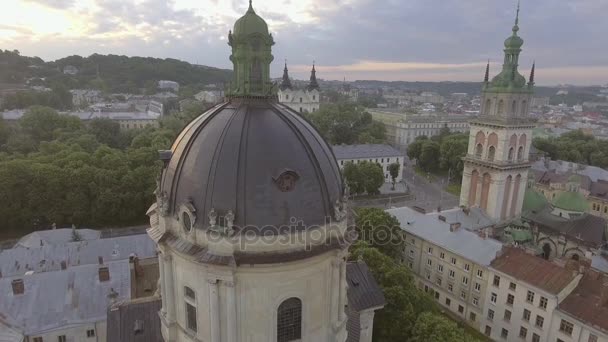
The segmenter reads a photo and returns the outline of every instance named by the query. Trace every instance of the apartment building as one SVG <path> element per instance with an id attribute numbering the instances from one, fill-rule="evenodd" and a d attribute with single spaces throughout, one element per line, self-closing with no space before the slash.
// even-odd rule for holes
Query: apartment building
<path id="1" fill-rule="evenodd" d="M 483 317 L 481 318 L 482 332 L 492 339 L 498 341 L 530 341 L 534 342 L 549 341 L 557 341 L 550 338 L 554 329 L 554 312 L 558 306 L 577 286 L 583 275 L 579 270 L 577 264 L 573 262 L 574 267 L 561 266 L 543 259 L 518 248 L 505 247 L 496 259 L 491 262 L 488 275 L 490 280 L 486 294 Z"/>
<path id="2" fill-rule="evenodd" d="M 458 222 L 451 222 L 445 217 L 461 209 L 454 209 L 445 213 L 436 213 L 426 214 L 410 208 L 405 207 L 387 210 L 389 214 L 394 215 L 399 221 L 402 229 L 405 233 L 406 244 L 402 261 L 411 268 L 416 278 L 419 288 L 431 293 L 440 304 L 473 327 L 479 329 L 489 280 L 488 267 L 502 247 L 501 242 L 484 238 L 473 232 L 467 230 Z"/>
<path id="3" fill-rule="evenodd" d="M 577 286 L 558 306 L 554 313 L 551 325 L 552 327 L 548 341 L 565 342 L 608 342 L 608 275 L 604 274 L 595 270 L 587 270 Z"/>

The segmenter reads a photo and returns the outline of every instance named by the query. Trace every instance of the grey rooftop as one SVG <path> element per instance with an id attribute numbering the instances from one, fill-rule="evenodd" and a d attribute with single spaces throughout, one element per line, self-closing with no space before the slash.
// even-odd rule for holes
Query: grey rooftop
<path id="1" fill-rule="evenodd" d="M 378 144 L 362 144 L 358 145 L 333 145 L 332 148 L 336 159 L 354 159 L 392 157 L 404 157 L 404 153 L 388 145 Z"/>
<path id="2" fill-rule="evenodd" d="M 480 265 L 487 266 L 496 258 L 497 252 L 501 250 L 502 244 L 494 239 L 484 239 L 477 234 L 466 229 L 464 224 L 458 229 L 454 231 L 450 231 L 450 224 L 439 220 L 438 216 L 433 214 L 423 214 L 407 207 L 392 209 L 386 210 L 386 212 L 396 217 L 400 223 L 401 229 L 416 236 L 443 248 L 451 252 L 474 262 Z"/>
<path id="3" fill-rule="evenodd" d="M 156 256 L 156 245 L 147 234 L 136 235 L 71 242 L 56 244 L 46 244 L 36 247 L 17 247 L 0 251 L 0 273 L 2 278 L 19 276 L 31 271 L 37 273 L 44 272 L 61 271 L 63 261 L 68 270 L 72 267 L 89 264 L 98 264 L 101 258 L 104 263 L 122 260 L 128 260 L 131 254 L 137 255 L 140 259 L 154 257 Z M 63 236 L 64 234 L 59 230 L 47 231 Z"/>
<path id="4" fill-rule="evenodd" d="M 130 299 L 130 266 L 128 260 L 123 260 L 105 265 L 109 268 L 110 280 L 99 282 L 99 265 L 85 265 L 69 268 L 64 271 L 37 273 L 23 277 L 24 287 L 24 294 L 13 295 L 12 282 L 15 278 L 0 278 L 0 292 L 2 296 L 0 303 L 0 311 L 3 323 L 27 335 L 36 335 L 52 331 L 59 328 L 77 324 L 93 323 L 106 320 L 107 307 L 112 303 L 108 295 L 114 290 L 117 294 L 116 300 L 125 300 Z"/>

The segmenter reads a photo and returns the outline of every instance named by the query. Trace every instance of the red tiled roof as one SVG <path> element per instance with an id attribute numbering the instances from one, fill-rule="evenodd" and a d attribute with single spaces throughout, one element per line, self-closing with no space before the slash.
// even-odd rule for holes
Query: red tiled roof
<path id="1" fill-rule="evenodd" d="M 576 278 L 575 272 L 566 269 L 546 260 L 527 253 L 521 249 L 504 247 L 502 255 L 492 261 L 491 266 L 495 269 L 527 283 L 533 286 L 544 290 L 552 294 L 557 294 Z"/>
<path id="2" fill-rule="evenodd" d="M 595 327 L 608 333 L 608 302 L 600 303 L 602 287 L 604 282 L 608 280 L 608 276 L 603 276 L 598 272 L 590 271 L 582 278 L 579 284 L 572 293 L 565 298 L 558 306 L 559 310 L 568 314 L 587 324 Z"/>

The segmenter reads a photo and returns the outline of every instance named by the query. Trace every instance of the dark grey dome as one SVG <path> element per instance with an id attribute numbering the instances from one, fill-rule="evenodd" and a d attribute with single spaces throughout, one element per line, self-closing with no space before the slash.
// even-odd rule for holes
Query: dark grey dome
<path id="1" fill-rule="evenodd" d="M 242 228 L 272 226 L 279 227 L 292 224 L 293 218 L 303 221 L 304 226 L 323 225 L 327 217 L 333 217 L 335 202 L 342 199 L 342 180 L 340 171 L 331 149 L 315 129 L 297 113 L 272 100 L 262 99 L 233 99 L 206 112 L 191 122 L 180 134 L 173 145 L 171 158 L 164 170 L 161 189 L 167 195 L 169 214 L 176 214 L 184 203 L 190 203 L 194 208 L 197 217 L 194 228 L 204 229 L 209 227 L 209 213 L 213 208 L 219 220 L 231 210 L 234 215 L 234 226 Z"/>

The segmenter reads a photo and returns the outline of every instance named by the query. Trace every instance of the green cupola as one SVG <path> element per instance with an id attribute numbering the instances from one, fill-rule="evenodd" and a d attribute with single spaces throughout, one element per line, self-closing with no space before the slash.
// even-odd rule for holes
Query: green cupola
<path id="1" fill-rule="evenodd" d="M 519 73 L 518 69 L 520 53 L 521 53 L 524 42 L 522 38 L 518 36 L 519 28 L 519 17 L 520 7 L 518 3 L 515 23 L 512 29 L 512 35 L 507 38 L 504 43 L 504 58 L 502 71 L 489 82 L 485 82 L 484 88 L 489 91 L 494 92 L 504 91 L 511 92 L 532 92 L 532 84 L 528 85 L 525 77 Z"/>
<path id="2" fill-rule="evenodd" d="M 245 15 L 236 21 L 234 26 L 234 30 L 229 32 L 228 39 L 228 43 L 232 48 L 232 53 L 229 59 L 232 61 L 234 73 L 232 82 L 228 94 L 229 97 L 271 97 L 274 93 L 274 87 L 270 79 L 270 65 L 274 58 L 271 49 L 274 44 L 274 40 L 268 29 L 266 22 L 259 16 L 254 11 L 251 0 L 250 0 L 249 7 Z"/>

